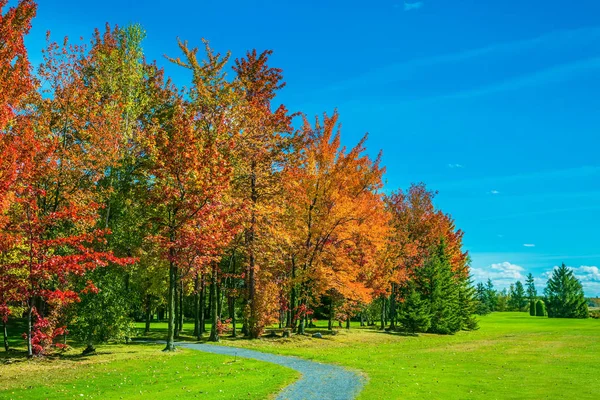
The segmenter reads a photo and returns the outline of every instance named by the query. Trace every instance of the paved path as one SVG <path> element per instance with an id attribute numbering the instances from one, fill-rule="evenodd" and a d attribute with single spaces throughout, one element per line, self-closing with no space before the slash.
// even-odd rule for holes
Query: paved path
<path id="1" fill-rule="evenodd" d="M 260 352 L 247 349 L 197 343 L 187 343 L 179 342 L 177 346 L 206 352 L 253 359 L 278 364 L 295 370 L 303 374 L 299 380 L 283 389 L 276 399 L 281 400 L 350 400 L 355 398 L 362 388 L 364 379 L 356 373 L 337 366 L 319 363 L 289 356 L 283 356 Z"/>

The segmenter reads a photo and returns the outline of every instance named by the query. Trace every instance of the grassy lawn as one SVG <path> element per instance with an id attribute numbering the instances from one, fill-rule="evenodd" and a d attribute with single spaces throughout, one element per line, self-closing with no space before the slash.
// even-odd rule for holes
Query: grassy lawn
<path id="1" fill-rule="evenodd" d="M 365 372 L 369 382 L 358 399 L 508 399 L 598 399 L 600 387 L 600 320 L 575 320 L 536 318 L 524 313 L 495 313 L 480 319 L 480 330 L 473 332 L 462 332 L 453 336 L 422 335 L 418 337 L 401 336 L 368 329 L 352 329 L 347 333 L 343 328 L 337 335 L 316 339 L 295 336 L 290 339 L 264 339 L 257 341 L 238 340 L 224 343 L 336 364 Z"/>
<path id="2" fill-rule="evenodd" d="M 557 399 L 597 399 L 600 385 L 600 320 L 575 320 L 536 318 L 524 313 L 495 313 L 480 319 L 480 331 L 462 332 L 453 336 L 423 335 L 416 337 L 385 333 L 369 328 L 358 328 L 354 323 L 351 330 L 339 329 L 336 335 L 327 335 L 324 322 L 308 332 L 323 331 L 324 339 L 295 336 L 289 339 L 233 340 L 225 337 L 221 344 L 237 346 L 286 355 L 294 355 L 313 360 L 340 365 L 363 372 L 369 381 L 358 399 Z M 0 399 L 77 398 L 125 398 L 158 398 L 263 399 L 298 377 L 293 371 L 257 361 L 233 359 L 227 357 L 184 350 L 171 354 L 161 353 L 162 346 L 136 344 L 101 346 L 99 355 L 83 358 L 77 355 L 81 349 L 75 349 L 54 360 L 25 361 L 0 366 Z M 163 338 L 167 324 L 153 323 L 151 337 Z M 183 337 L 191 339 L 193 324 L 186 324 Z"/>
<path id="3" fill-rule="evenodd" d="M 45 359 L 23 360 L 23 341 L 14 336 L 11 345 L 21 351 L 8 353 L 0 352 L 0 399 L 149 399 L 267 399 L 281 388 L 297 379 L 298 375 L 295 371 L 275 365 L 254 360 L 238 359 L 184 349 L 173 353 L 162 353 L 163 345 L 139 344 L 98 346 L 98 355 L 84 357 L 80 356 L 83 347 L 77 347 L 59 356 Z"/>

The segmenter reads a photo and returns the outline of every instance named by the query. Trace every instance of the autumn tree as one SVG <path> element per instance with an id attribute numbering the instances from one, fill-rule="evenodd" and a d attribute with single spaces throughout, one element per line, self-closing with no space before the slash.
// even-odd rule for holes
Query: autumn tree
<path id="1" fill-rule="evenodd" d="M 186 42 L 178 42 L 185 57 L 183 61 L 179 58 L 171 60 L 193 72 L 193 85 L 188 94 L 189 100 L 184 100 L 181 95 L 171 90 L 163 111 L 157 116 L 148 151 L 152 159 L 151 174 L 154 178 L 150 186 L 150 198 L 154 222 L 158 230 L 154 238 L 169 266 L 169 291 L 167 304 L 169 312 L 167 345 L 165 350 L 174 350 L 176 290 L 181 285 L 182 274 L 218 261 L 217 257 L 236 231 L 228 222 L 236 209 L 231 207 L 228 196 L 232 170 L 228 153 L 231 148 L 231 123 L 235 118 L 224 96 L 231 93 L 224 78 L 222 69 L 227 60 L 214 53 L 205 41 L 207 59 L 201 63 L 196 58 L 197 49 L 189 49 Z"/>
<path id="2" fill-rule="evenodd" d="M 109 263 L 121 263 L 130 261 L 115 258 L 110 251 L 100 251 L 106 232 L 95 228 L 99 208 L 96 187 L 96 183 L 113 160 L 112 156 L 118 147 L 113 135 L 116 120 L 111 109 L 103 99 L 97 99 L 91 87 L 95 82 L 85 81 L 83 71 L 89 59 L 83 47 L 69 45 L 67 39 L 62 46 L 51 42 L 45 52 L 45 60 L 37 75 L 46 82 L 42 95 L 31 95 L 19 113 L 19 119 L 28 122 L 14 134 L 23 145 L 19 155 L 22 159 L 19 173 L 11 187 L 15 194 L 9 209 L 5 232 L 16 241 L 12 261 L 5 267 L 18 272 L 19 279 L 15 282 L 26 303 L 28 320 L 27 341 L 29 355 L 42 353 L 51 345 L 54 337 L 64 331 L 60 315 L 62 309 L 68 304 L 78 300 L 78 295 L 71 286 L 70 277 Z M 21 2 L 30 12 L 20 21 L 28 27 L 32 2 Z M 16 68 L 24 68 L 27 59 L 22 58 L 11 65 Z M 90 283 L 84 290 L 94 290 Z"/>
<path id="3" fill-rule="evenodd" d="M 23 0 L 3 13 L 7 0 L 1 0 L 0 5 L 0 89 L 0 150 L 0 219 L 0 274 L 2 278 L 0 284 L 0 317 L 3 321 L 4 347 L 8 351 L 6 323 L 11 312 L 22 300 L 22 293 L 15 284 L 18 279 L 19 272 L 9 267 L 11 259 L 15 256 L 13 251 L 19 239 L 4 230 L 11 219 L 8 212 L 16 196 L 15 185 L 19 178 L 23 179 L 28 170 L 28 162 L 35 147 L 31 143 L 33 133 L 29 116 L 22 114 L 25 99 L 30 96 L 35 87 L 27 52 L 24 45 L 24 38 L 30 30 L 31 22 L 36 12 L 36 4 L 32 1 Z"/>
<path id="4" fill-rule="evenodd" d="M 370 301 L 370 291 L 366 285 L 370 273 L 374 268 L 375 257 L 384 240 L 386 223 L 382 199 L 378 191 L 381 187 L 381 177 L 383 173 L 379 158 L 372 160 L 365 153 L 366 136 L 353 148 L 349 150 L 342 146 L 340 132 L 337 126 L 338 114 L 334 113 L 331 117 L 325 115 L 322 122 L 317 119 L 313 127 L 306 118 L 301 132 L 305 142 L 300 152 L 298 162 L 286 170 L 287 191 L 290 223 L 289 227 L 292 240 L 289 255 L 293 270 L 292 276 L 298 281 L 298 333 L 304 333 L 304 318 L 309 308 L 328 290 L 334 289 L 350 302 Z"/>
<path id="5" fill-rule="evenodd" d="M 291 155 L 289 151 L 292 138 L 291 116 L 283 105 L 273 108 L 272 103 L 278 90 L 285 86 L 281 70 L 268 65 L 272 51 L 258 52 L 254 50 L 247 53 L 245 58 L 237 59 L 233 68 L 236 74 L 235 80 L 243 102 L 239 116 L 240 122 L 239 130 L 235 142 L 235 166 L 234 195 L 241 201 L 247 204 L 248 212 L 242 222 L 246 265 L 245 272 L 246 289 L 245 298 L 245 333 L 254 338 L 258 337 L 274 311 L 270 306 L 277 301 L 277 288 L 272 285 L 273 279 L 271 268 L 279 252 L 273 242 L 275 238 L 273 224 L 281 215 L 282 183 L 281 171 Z"/>

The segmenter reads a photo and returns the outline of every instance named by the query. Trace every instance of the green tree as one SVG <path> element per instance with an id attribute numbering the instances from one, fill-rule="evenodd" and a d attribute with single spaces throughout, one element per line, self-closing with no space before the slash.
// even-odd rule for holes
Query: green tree
<path id="1" fill-rule="evenodd" d="M 535 315 L 539 317 L 547 316 L 546 315 L 546 308 L 545 303 L 541 300 L 537 300 L 535 303 Z"/>
<path id="2" fill-rule="evenodd" d="M 498 301 L 498 295 L 491 280 L 492 279 L 488 279 L 486 285 L 486 304 L 487 304 L 490 311 L 497 311 Z"/>
<path id="3" fill-rule="evenodd" d="M 487 299 L 487 290 L 484 284 L 480 282 L 476 287 L 476 295 L 477 303 L 475 313 L 479 315 L 488 315 L 491 311 L 488 304 Z"/>
<path id="4" fill-rule="evenodd" d="M 508 305 L 509 309 L 516 311 L 521 311 L 526 307 L 527 301 L 524 288 L 521 282 L 517 281 L 513 286 L 511 283 L 510 290 L 510 297 L 508 301 Z"/>
<path id="5" fill-rule="evenodd" d="M 431 314 L 431 326 L 429 331 L 433 333 L 449 334 L 454 333 L 462 328 L 459 312 L 459 286 L 452 270 L 452 266 L 446 250 L 446 243 L 442 240 L 425 264 L 424 267 L 418 270 L 416 279 L 419 290 L 422 296 L 428 303 Z"/>
<path id="6" fill-rule="evenodd" d="M 123 267 L 115 266 L 103 267 L 87 273 L 80 284 L 85 287 L 87 279 L 91 279 L 97 287 L 92 290 L 83 289 L 80 302 L 76 303 L 73 310 L 75 315 L 72 331 L 73 335 L 87 345 L 83 354 L 95 352 L 94 344 L 102 343 L 112 340 L 127 340 L 134 335 L 133 320 L 130 315 L 130 300 L 128 293 L 127 281 L 123 276 L 125 272 Z"/>
<path id="7" fill-rule="evenodd" d="M 574 275 L 572 270 L 563 263 L 560 267 L 554 269 L 552 275 L 548 281 L 544 292 L 545 296 L 545 300 L 548 316 L 552 318 L 589 318 L 589 311 L 581 283 Z"/>
<path id="8" fill-rule="evenodd" d="M 536 304 L 535 306 L 536 301 L 535 300 L 531 300 L 529 304 L 529 310 L 530 316 L 536 316 Z"/>
<path id="9" fill-rule="evenodd" d="M 526 289 L 527 298 L 530 302 L 535 300 L 537 297 L 537 291 L 536 289 L 533 275 L 530 272 L 527 276 L 526 285 L 525 283 Z"/>
<path id="10" fill-rule="evenodd" d="M 425 332 L 431 327 L 431 315 L 429 306 L 427 302 L 421 298 L 421 296 L 417 290 L 413 287 L 410 287 L 408 295 L 403 303 L 402 303 L 398 317 L 399 322 L 409 331 L 414 334 L 416 332 Z"/>
<path id="11" fill-rule="evenodd" d="M 507 310 L 510 297 L 510 295 L 506 288 L 496 294 L 496 299 L 497 305 L 496 303 L 495 311 L 497 311 L 502 312 Z"/>

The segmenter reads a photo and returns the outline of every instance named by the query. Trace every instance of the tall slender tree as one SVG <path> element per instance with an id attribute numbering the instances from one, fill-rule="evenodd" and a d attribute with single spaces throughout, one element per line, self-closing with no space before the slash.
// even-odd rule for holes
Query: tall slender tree
<path id="1" fill-rule="evenodd" d="M 548 317 L 553 318 L 589 318 L 589 311 L 581 283 L 574 275 L 572 270 L 563 263 L 560 267 L 556 267 L 548 281 L 544 291 L 546 308 L 547 308 Z"/>

